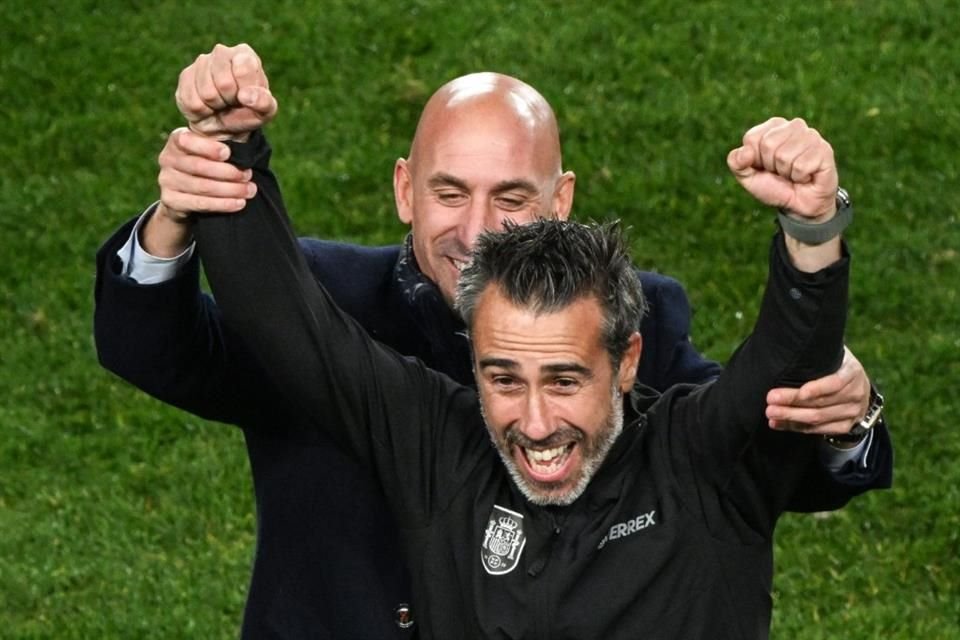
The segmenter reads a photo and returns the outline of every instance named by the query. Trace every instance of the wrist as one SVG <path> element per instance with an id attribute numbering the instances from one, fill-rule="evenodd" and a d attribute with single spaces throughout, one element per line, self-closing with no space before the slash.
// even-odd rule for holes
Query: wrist
<path id="1" fill-rule="evenodd" d="M 182 225 L 189 225 L 193 223 L 195 219 L 195 214 L 191 212 L 181 211 L 169 208 L 160 200 L 153 214 L 148 220 L 149 221 L 159 216 L 167 218 L 169 222 Z"/>
<path id="2" fill-rule="evenodd" d="M 838 187 L 834 205 L 826 212 L 814 217 L 810 217 L 795 215 L 784 209 L 778 209 L 778 217 L 779 223 L 786 236 L 801 244 L 811 246 L 818 246 L 837 238 L 852 221 L 853 217 L 853 210 L 850 198 L 846 190 Z"/>
<path id="3" fill-rule="evenodd" d="M 838 450 L 852 450 L 859 446 L 869 433 L 865 432 L 857 436 L 853 436 L 849 434 L 837 435 L 827 435 L 823 436 L 826 443 L 830 446 Z"/>
<path id="4" fill-rule="evenodd" d="M 160 202 L 152 214 L 140 228 L 138 240 L 141 247 L 144 251 L 152 256 L 160 258 L 173 258 L 183 253 L 193 243 L 193 227 L 195 220 L 195 214 L 170 209 Z"/>
<path id="5" fill-rule="evenodd" d="M 225 131 L 216 131 L 214 132 L 204 131 L 193 122 L 189 122 L 188 127 L 193 133 L 218 140 L 222 142 L 231 141 L 239 143 L 246 143 L 249 139 L 251 135 L 250 131 L 235 132 Z"/>
<path id="6" fill-rule="evenodd" d="M 875 388 L 871 387 L 869 406 L 864 416 L 852 425 L 848 433 L 844 434 L 823 436 L 831 446 L 841 449 L 850 449 L 859 445 L 877 425 L 883 422 L 884 397 Z"/>

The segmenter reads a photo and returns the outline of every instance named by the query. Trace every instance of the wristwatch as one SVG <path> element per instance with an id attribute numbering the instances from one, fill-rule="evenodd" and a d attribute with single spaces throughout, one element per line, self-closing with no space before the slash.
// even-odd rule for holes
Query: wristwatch
<path id="1" fill-rule="evenodd" d="M 875 388 L 871 387 L 870 400 L 870 404 L 865 416 L 858 422 L 845 434 L 824 436 L 828 443 L 835 444 L 844 444 L 848 445 L 858 443 L 865 438 L 868 433 L 882 420 L 883 409 L 884 405 L 884 398 Z"/>
<path id="2" fill-rule="evenodd" d="M 847 190 L 838 187 L 836 198 L 836 214 L 829 221 L 822 223 L 811 223 L 802 221 L 792 217 L 782 208 L 778 210 L 778 217 L 780 225 L 784 232 L 799 241 L 809 245 L 818 245 L 824 243 L 840 234 L 853 220 L 853 210 L 851 200 Z"/>

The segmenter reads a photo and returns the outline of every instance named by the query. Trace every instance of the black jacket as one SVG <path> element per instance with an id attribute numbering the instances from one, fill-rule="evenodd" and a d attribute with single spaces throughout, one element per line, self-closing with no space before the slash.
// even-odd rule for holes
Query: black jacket
<path id="1" fill-rule="evenodd" d="M 271 175 L 260 172 L 258 194 L 240 215 L 203 219 L 197 226 L 198 247 L 227 323 L 245 338 L 290 401 L 308 421 L 304 438 L 327 433 L 374 472 L 400 527 L 412 574 L 421 632 L 425 638 L 766 638 L 770 623 L 773 530 L 777 519 L 817 454 L 816 439 L 766 429 L 765 394 L 772 386 L 798 384 L 836 369 L 842 357 L 848 266 L 847 258 L 813 275 L 795 271 L 778 236 L 771 251 L 770 278 L 756 327 L 717 381 L 699 387 L 675 386 L 657 400 L 635 391 L 627 407 L 631 421 L 583 495 L 569 508 L 534 507 L 521 496 L 492 447 L 480 415 L 476 392 L 378 344 L 317 285 L 296 244 Z"/>
<path id="2" fill-rule="evenodd" d="M 305 438 L 305 419 L 283 399 L 240 340 L 223 325 L 216 305 L 200 292 L 198 260 L 194 259 L 176 279 L 157 285 L 140 286 L 122 274 L 116 254 L 131 233 L 132 220 L 103 245 L 97 257 L 95 336 L 102 365 L 159 399 L 209 419 L 240 425 L 245 434 L 257 503 L 257 547 L 243 624 L 244 638 L 383 638 L 409 635 L 394 624 L 394 608 L 411 597 L 394 524 L 375 483 L 361 466 L 321 436 Z M 371 248 L 316 240 L 300 240 L 309 267 L 341 307 L 377 339 L 463 382 L 471 382 L 462 324 L 451 313 L 434 286 L 422 277 L 407 249 L 399 246 Z M 660 391 L 677 382 L 699 382 L 714 378 L 721 369 L 698 355 L 688 340 L 689 309 L 685 294 L 675 280 L 643 271 L 640 278 L 652 310 L 643 322 L 644 350 L 638 380 Z M 791 508 L 802 511 L 836 508 L 861 491 L 890 482 L 882 468 L 848 474 L 842 484 L 812 461 L 804 487 L 791 498 Z"/>

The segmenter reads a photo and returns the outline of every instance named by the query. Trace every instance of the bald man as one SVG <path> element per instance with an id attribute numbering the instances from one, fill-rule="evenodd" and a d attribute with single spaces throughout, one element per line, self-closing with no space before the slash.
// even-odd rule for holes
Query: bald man
<path id="1" fill-rule="evenodd" d="M 226 140 L 244 141 L 274 117 L 277 107 L 258 56 L 249 46 L 217 47 L 181 72 L 176 102 L 190 125 L 171 134 L 160 156 L 161 201 L 122 227 L 98 253 L 95 330 L 99 357 L 103 365 L 157 398 L 203 417 L 241 426 L 246 440 L 256 496 L 258 521 L 257 549 L 242 630 L 243 637 L 322 638 L 411 637 L 416 625 L 396 529 L 374 481 L 331 443 L 298 442 L 304 418 L 283 402 L 243 343 L 221 324 L 218 308 L 200 291 L 198 259 L 193 253 L 192 228 L 198 211 L 224 213 L 239 211 L 256 190 L 250 174 L 229 164 Z M 413 229 L 402 245 L 370 248 L 310 239 L 300 241 L 311 269 L 339 304 L 374 337 L 467 385 L 474 383 L 463 323 L 450 307 L 458 275 L 481 229 L 500 227 L 505 218 L 524 223 L 542 215 L 569 216 L 576 177 L 562 169 L 557 125 L 550 105 L 531 86 L 500 74 L 482 73 L 457 78 L 439 89 L 424 107 L 408 158 L 396 161 L 393 180 L 398 216 Z M 683 289 L 672 279 L 641 272 L 641 282 L 652 309 L 641 325 L 644 349 L 637 378 L 659 391 L 679 382 L 702 382 L 717 376 L 720 366 L 698 355 L 688 340 L 689 309 Z M 805 422 L 812 434 L 845 434 L 865 414 L 869 385 L 861 366 L 849 354 L 840 372 L 797 390 L 771 391 L 768 415 L 774 424 Z M 889 483 L 889 469 L 875 462 L 888 445 L 882 429 L 857 442 L 823 445 L 823 465 L 810 469 L 803 493 L 791 500 L 793 510 L 835 509 L 860 492 Z"/>

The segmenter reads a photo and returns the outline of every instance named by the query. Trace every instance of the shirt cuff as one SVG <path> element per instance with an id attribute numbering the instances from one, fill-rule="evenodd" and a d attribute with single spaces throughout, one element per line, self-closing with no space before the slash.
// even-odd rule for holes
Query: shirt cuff
<path id="1" fill-rule="evenodd" d="M 139 243 L 139 230 L 154 212 L 159 202 L 156 202 L 146 209 L 135 224 L 130 237 L 117 253 L 122 265 L 122 273 L 141 285 L 159 284 L 171 280 L 177 276 L 180 271 L 191 259 L 195 249 L 195 242 L 190 244 L 181 254 L 170 258 L 163 258 L 154 256 L 145 251 Z"/>
<path id="2" fill-rule="evenodd" d="M 855 446 L 849 449 L 842 449 L 832 446 L 828 442 L 824 441 L 821 447 L 821 460 L 825 467 L 835 474 L 842 473 L 852 460 L 857 468 L 863 468 L 867 466 L 868 455 L 873 442 L 874 431 L 870 430 L 867 436 Z"/>

